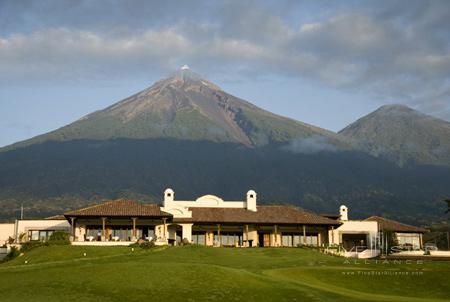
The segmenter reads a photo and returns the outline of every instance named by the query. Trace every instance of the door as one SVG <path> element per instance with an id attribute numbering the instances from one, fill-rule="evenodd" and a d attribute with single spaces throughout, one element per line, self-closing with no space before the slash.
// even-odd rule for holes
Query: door
<path id="1" fill-rule="evenodd" d="M 343 234 L 342 237 L 342 242 L 343 246 L 346 251 L 357 251 L 358 248 L 358 252 L 362 250 L 363 249 L 367 248 L 367 235 L 365 234 Z"/>

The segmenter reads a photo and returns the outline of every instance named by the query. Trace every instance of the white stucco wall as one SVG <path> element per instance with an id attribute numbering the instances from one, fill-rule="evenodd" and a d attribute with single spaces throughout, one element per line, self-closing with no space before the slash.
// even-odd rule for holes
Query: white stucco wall
<path id="1" fill-rule="evenodd" d="M 157 240 L 160 239 L 170 238 L 169 237 L 169 232 L 168 228 L 169 224 L 157 224 L 159 225 L 155 225 L 155 236 Z"/>
<path id="2" fill-rule="evenodd" d="M 248 231 L 247 233 L 247 228 L 244 224 L 243 233 L 243 240 L 247 242 L 244 242 L 244 246 L 248 247 L 249 245 L 249 240 L 252 240 L 252 244 L 254 248 L 255 247 L 258 246 L 259 242 L 258 241 L 258 233 L 256 227 L 253 225 L 248 225 Z M 247 236 L 248 233 L 248 238 Z"/>
<path id="3" fill-rule="evenodd" d="M 70 232 L 71 227 L 68 221 L 64 220 L 48 220 L 43 219 L 39 220 L 17 220 L 17 235 L 18 237 L 23 233 L 27 234 L 29 230 L 48 230 L 63 231 Z"/>
<path id="4" fill-rule="evenodd" d="M 5 223 L 4 224 L 0 224 L 0 245 L 3 245 L 8 239 L 10 237 L 14 238 L 15 223 Z"/>
<path id="5" fill-rule="evenodd" d="M 75 241 L 84 241 L 84 238 L 86 234 L 86 225 L 77 225 L 75 229 Z"/>
<path id="6" fill-rule="evenodd" d="M 188 241 L 188 242 L 192 242 L 192 223 L 188 223 L 184 224 L 180 224 L 182 227 L 182 240 L 185 239 L 189 240 Z"/>
<path id="7" fill-rule="evenodd" d="M 335 244 L 337 245 L 342 243 L 342 234 L 368 234 L 369 238 L 375 238 L 377 234 L 378 230 L 378 222 L 374 221 L 347 220 L 349 221 L 341 221 L 342 225 L 337 228 L 333 230 L 329 230 L 329 234 L 328 235 L 330 244 Z"/>
<path id="8" fill-rule="evenodd" d="M 205 195 L 200 197 L 193 201 L 183 200 L 175 200 L 175 192 L 171 189 L 166 189 L 164 193 L 163 207 L 160 209 L 163 211 L 172 214 L 176 218 L 191 218 L 193 213 L 187 209 L 189 208 L 200 207 L 223 208 L 245 208 L 251 211 L 255 211 L 257 210 L 256 206 L 257 196 L 256 191 L 250 190 L 247 192 L 245 201 L 225 201 L 219 197 L 214 195 Z"/>

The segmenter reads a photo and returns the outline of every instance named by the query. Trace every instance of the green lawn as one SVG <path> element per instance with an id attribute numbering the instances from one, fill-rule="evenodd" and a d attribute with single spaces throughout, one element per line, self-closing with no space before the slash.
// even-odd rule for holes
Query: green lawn
<path id="1" fill-rule="evenodd" d="M 191 301 L 402 301 L 448 301 L 450 293 L 450 262 L 399 263 L 349 262 L 344 259 L 324 255 L 312 250 L 296 248 L 249 249 L 227 248 L 210 248 L 197 246 L 145 249 L 125 247 L 96 247 L 50 246 L 37 248 L 14 260 L 0 265 L 0 301 Z"/>

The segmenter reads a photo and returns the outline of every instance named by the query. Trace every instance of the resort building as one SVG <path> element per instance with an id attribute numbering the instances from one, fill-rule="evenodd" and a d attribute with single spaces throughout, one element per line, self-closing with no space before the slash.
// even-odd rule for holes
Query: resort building
<path id="1" fill-rule="evenodd" d="M 206 195 L 191 201 L 185 200 L 175 200 L 175 192 L 168 188 L 164 193 L 163 203 L 161 207 L 154 204 L 142 204 L 128 200 L 117 200 L 78 210 L 68 212 L 64 214 L 70 225 L 74 242 L 127 242 L 139 240 L 155 240 L 155 244 L 166 244 L 175 245 L 179 244 L 184 240 L 191 243 L 210 246 L 241 246 L 245 247 L 268 246 L 295 246 L 302 244 L 320 246 L 328 243 L 328 231 L 331 226 L 338 226 L 340 222 L 308 212 L 296 207 L 279 205 L 275 206 L 257 206 L 257 193 L 249 190 L 244 201 L 225 201 L 215 195 Z"/>
<path id="2" fill-rule="evenodd" d="M 428 230 L 422 228 L 401 223 L 400 222 L 377 216 L 372 216 L 364 220 L 370 222 L 376 222 L 378 227 L 378 232 L 385 234 L 389 232 L 393 234 L 395 240 L 398 245 L 404 247 L 408 247 L 414 250 L 423 250 L 423 234 Z"/>
<path id="3" fill-rule="evenodd" d="M 26 219 L 16 220 L 15 223 L 6 223 L 0 224 L 0 245 L 12 238 L 15 242 L 34 241 L 47 241 L 53 233 L 57 231 L 70 232 L 70 225 L 63 215 L 59 216 L 52 217 L 45 219 Z"/>
<path id="4" fill-rule="evenodd" d="M 330 244 L 341 245 L 346 251 L 353 251 L 367 249 L 376 249 L 378 234 L 378 227 L 377 222 L 373 221 L 357 220 L 348 220 L 348 209 L 346 206 L 342 205 L 339 210 L 339 215 L 337 219 L 341 224 L 338 228 L 332 228 L 329 232 Z"/>
<path id="5" fill-rule="evenodd" d="M 423 250 L 422 234 L 428 231 L 422 228 L 405 224 L 392 220 L 377 216 L 372 216 L 363 220 L 349 220 L 348 208 L 343 204 L 339 210 L 339 215 L 322 215 L 325 217 L 336 220 L 341 223 L 338 228 L 331 227 L 329 233 L 330 245 L 341 246 L 340 254 L 347 257 L 370 258 L 378 256 L 383 248 L 387 247 L 388 236 L 392 236 L 393 243 L 400 249 L 417 250 Z"/>
<path id="6" fill-rule="evenodd" d="M 130 200 L 123 199 L 108 201 L 101 204 L 67 212 L 61 215 L 39 220 L 18 220 L 10 224 L 0 224 L 0 239 L 3 244 L 10 236 L 17 243 L 37 240 L 46 241 L 55 231 L 63 231 L 71 234 L 72 245 L 128 245 L 139 240 L 153 241 L 158 245 L 177 245 L 184 242 L 210 246 L 261 247 L 291 247 L 300 245 L 321 246 L 340 246 L 345 252 L 345 256 L 370 257 L 378 255 L 383 238 L 383 234 L 389 232 L 394 233 L 398 243 L 419 249 L 423 247 L 422 234 L 427 230 L 380 217 L 373 216 L 364 220 L 348 220 L 348 207 L 341 206 L 337 215 L 318 215 L 293 206 L 285 205 L 257 205 L 257 193 L 252 190 L 247 192 L 244 199 L 239 201 L 226 201 L 214 195 L 206 195 L 193 200 L 176 200 L 174 191 L 168 188 L 164 193 L 162 204 L 145 204 Z"/>
<path id="7" fill-rule="evenodd" d="M 0 224 L 0 245 L 1 245 L 9 240 L 10 237 L 14 239 L 15 229 L 15 224 L 13 223 L 4 223 Z"/>

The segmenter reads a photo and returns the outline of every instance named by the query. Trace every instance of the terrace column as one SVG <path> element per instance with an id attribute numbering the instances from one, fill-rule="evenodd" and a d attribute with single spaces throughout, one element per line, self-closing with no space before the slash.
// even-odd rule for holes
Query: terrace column
<path id="1" fill-rule="evenodd" d="M 423 239 L 422 235 L 424 234 L 420 233 L 419 235 L 419 239 L 420 243 L 419 241 L 420 247 L 421 250 L 423 247 Z M 448 239 L 448 231 L 447 233 L 447 241 Z"/>
<path id="2" fill-rule="evenodd" d="M 101 240 L 104 241 L 106 241 L 106 217 L 102 217 L 101 220 L 102 218 L 102 236 Z"/>
<path id="3" fill-rule="evenodd" d="M 218 234 L 219 245 L 220 247 L 222 243 L 221 232 L 221 226 L 220 224 L 217 225 L 218 227 L 217 235 Z"/>
<path id="4" fill-rule="evenodd" d="M 167 243 L 167 236 L 166 238 L 167 230 L 167 226 L 166 222 L 167 218 L 163 218 L 162 221 L 163 219 L 163 238 Z"/>
<path id="5" fill-rule="evenodd" d="M 136 241 L 137 238 L 136 225 L 137 218 L 135 217 L 133 217 L 132 220 L 133 224 L 132 237 L 132 241 Z"/>
<path id="6" fill-rule="evenodd" d="M 274 228 L 274 246 L 278 246 L 278 225 L 275 225 Z"/>
<path id="7" fill-rule="evenodd" d="M 306 245 L 306 227 L 307 226 L 303 225 L 303 244 Z"/>
<path id="8" fill-rule="evenodd" d="M 249 240 L 249 227 L 247 223 L 245 226 L 246 239 L 245 237 L 246 241 L 246 246 L 249 247 L 250 247 Z"/>
<path id="9" fill-rule="evenodd" d="M 182 227 L 182 240 L 186 239 L 190 244 L 192 241 L 192 225 L 194 224 L 190 223 L 192 224 L 180 224 Z"/>
<path id="10" fill-rule="evenodd" d="M 331 244 L 334 244 L 334 226 L 332 226 L 331 229 Z"/>
<path id="11" fill-rule="evenodd" d="M 72 241 L 75 241 L 75 217 L 70 217 L 71 221 L 71 231 Z"/>

